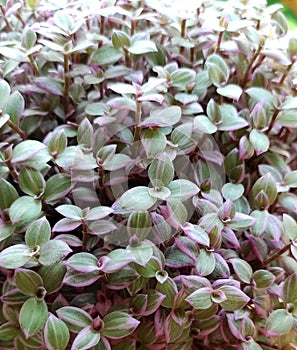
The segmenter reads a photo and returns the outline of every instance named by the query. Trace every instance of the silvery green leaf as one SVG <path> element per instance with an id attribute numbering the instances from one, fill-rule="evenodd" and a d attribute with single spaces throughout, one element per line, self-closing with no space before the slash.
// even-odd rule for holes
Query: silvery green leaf
<path id="1" fill-rule="evenodd" d="M 143 211 L 147 210 L 153 206 L 156 203 L 157 199 L 149 195 L 149 188 L 144 186 L 139 186 L 128 190 L 120 197 L 119 201 L 121 205 L 125 208 L 137 211 Z"/>

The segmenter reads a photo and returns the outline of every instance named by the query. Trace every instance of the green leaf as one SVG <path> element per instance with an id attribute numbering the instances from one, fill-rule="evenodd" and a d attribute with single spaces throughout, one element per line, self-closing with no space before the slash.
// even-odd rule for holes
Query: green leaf
<path id="1" fill-rule="evenodd" d="M 37 36 L 33 29 L 31 27 L 27 27 L 23 32 L 22 39 L 22 45 L 25 49 L 29 50 L 33 48 L 36 42 L 37 38 Z"/>
<path id="2" fill-rule="evenodd" d="M 141 322 L 137 320 L 125 312 L 115 311 L 106 315 L 103 320 L 104 322 L 104 326 L 103 335 L 104 335 L 109 338 L 114 339 L 119 339 L 127 336 L 133 332 L 137 328 L 140 323 Z"/>
<path id="3" fill-rule="evenodd" d="M 144 120 L 140 125 L 140 126 L 149 127 L 161 126 L 160 127 L 172 126 L 179 122 L 181 118 L 182 112 L 180 107 L 178 106 L 170 106 L 165 108 L 152 110 L 149 117 Z"/>
<path id="4" fill-rule="evenodd" d="M 11 206 L 9 212 L 10 219 L 13 224 L 24 225 L 25 225 L 31 222 L 35 219 L 37 219 L 41 212 L 42 206 L 40 201 L 28 196 L 24 196 L 15 200 Z"/>
<path id="5" fill-rule="evenodd" d="M 238 85 L 233 84 L 229 84 L 222 87 L 218 87 L 217 90 L 217 92 L 218 94 L 231 99 L 238 101 L 243 92 L 242 88 Z"/>
<path id="6" fill-rule="evenodd" d="M 11 89 L 9 84 L 3 79 L 1 79 L 0 82 L 0 108 L 3 109 L 7 102 L 10 95 L 10 93 Z"/>
<path id="7" fill-rule="evenodd" d="M 46 146 L 42 143 L 38 141 L 34 140 L 26 140 L 19 143 L 14 147 L 12 157 L 12 163 L 18 163 L 23 162 L 31 158 L 39 153 L 42 149 L 46 148 Z"/>
<path id="8" fill-rule="evenodd" d="M 23 293 L 30 296 L 37 296 L 39 291 L 38 287 L 43 287 L 43 281 L 39 274 L 38 275 L 35 271 L 24 269 L 18 269 L 15 274 L 15 281 L 17 286 L 22 292 Z"/>
<path id="9" fill-rule="evenodd" d="M 243 195 L 244 191 L 244 187 L 242 184 L 238 184 L 228 183 L 224 185 L 222 189 L 222 193 L 224 197 L 226 200 L 229 199 L 233 201 L 240 198 Z"/>
<path id="10" fill-rule="evenodd" d="M 74 340 L 72 345 L 71 350 L 86 350 L 91 348 L 99 343 L 101 337 L 99 332 L 95 332 L 92 328 L 91 326 L 86 327 L 80 331 Z"/>
<path id="11" fill-rule="evenodd" d="M 88 104 L 85 110 L 86 113 L 91 116 L 99 116 L 104 115 L 109 112 L 109 110 L 108 106 L 104 103 L 99 102 L 95 103 Z"/>
<path id="12" fill-rule="evenodd" d="M 39 262 L 43 265 L 51 265 L 57 263 L 62 260 L 65 257 L 72 251 L 69 247 L 64 241 L 60 240 L 51 240 L 46 243 L 40 248 L 40 255 L 38 259 Z"/>
<path id="13" fill-rule="evenodd" d="M 51 176 L 46 183 L 46 186 L 44 195 L 44 199 L 47 204 L 51 204 L 66 196 L 71 189 L 72 186 L 71 179 L 70 175 L 66 174 L 56 174 L 52 176 Z"/>
<path id="14" fill-rule="evenodd" d="M 17 325 L 18 327 L 18 324 L 14 322 L 4 322 L 0 327 L 0 339 L 3 341 L 7 341 L 12 340 L 17 337 L 19 331 Z"/>
<path id="15" fill-rule="evenodd" d="M 142 240 L 151 232 L 152 228 L 152 223 L 150 215 L 148 212 L 144 211 L 145 212 L 134 212 L 130 214 L 127 225 L 127 228 L 129 236 L 131 237 L 135 235 L 141 240 Z"/>
<path id="16" fill-rule="evenodd" d="M 34 249 L 35 247 L 45 245 L 43 244 L 47 243 L 50 238 L 51 234 L 51 228 L 49 223 L 45 216 L 43 217 L 38 220 L 34 222 L 28 227 L 25 235 L 25 239 L 26 243 L 30 249 Z"/>
<path id="17" fill-rule="evenodd" d="M 276 278 L 273 273 L 269 272 L 270 271 L 260 269 L 254 272 L 252 277 L 255 284 L 255 288 L 260 289 L 264 289 L 268 288 L 272 285 Z"/>
<path id="18" fill-rule="evenodd" d="M 63 96 L 63 90 L 64 92 L 63 85 L 58 80 L 48 77 L 42 76 L 44 77 L 38 77 L 34 79 L 34 82 L 36 86 L 45 92 L 54 95 L 59 96 Z"/>
<path id="19" fill-rule="evenodd" d="M 92 57 L 91 62 L 102 66 L 103 65 L 107 65 L 116 63 L 123 55 L 122 51 L 114 48 L 113 46 L 105 46 L 95 51 Z"/>
<path id="20" fill-rule="evenodd" d="M 255 100 L 255 101 L 260 102 L 272 109 L 272 108 L 276 107 L 276 103 L 275 98 L 270 91 L 267 90 L 263 88 L 257 87 L 251 87 L 246 90 L 246 92 L 249 96 Z"/>
<path id="21" fill-rule="evenodd" d="M 145 242 L 141 242 L 140 245 L 139 245 L 135 247 L 131 246 L 128 246 L 126 249 L 129 254 L 134 257 L 136 263 L 140 265 L 145 267 L 146 265 L 153 255 L 153 249 L 151 245 L 151 244 L 148 243 L 148 241 L 143 241 Z"/>
<path id="22" fill-rule="evenodd" d="M 241 281 L 246 283 L 249 284 L 252 278 L 253 271 L 249 263 L 248 264 L 245 260 L 238 258 L 234 258 L 229 260 L 237 276 Z"/>
<path id="23" fill-rule="evenodd" d="M 9 119 L 10 121 L 10 116 L 7 114 L 4 114 L 0 115 L 0 129 L 6 124 Z"/>
<path id="24" fill-rule="evenodd" d="M 1 180 L 0 178 L 0 209 L 3 210 L 9 208 L 12 204 L 19 196 L 17 191 L 13 185 L 11 184 L 6 180 L 2 178 Z"/>
<path id="25" fill-rule="evenodd" d="M 286 303 L 295 303 L 297 299 L 297 272 L 296 272 L 287 277 L 283 285 L 283 298 Z"/>
<path id="26" fill-rule="evenodd" d="M 161 157 L 157 157 L 159 158 L 153 160 L 149 168 L 148 174 L 150 180 L 152 184 L 155 188 L 164 187 L 168 186 L 173 179 L 174 177 L 174 167 L 171 160 L 167 156 L 163 156 Z"/>
<path id="27" fill-rule="evenodd" d="M 156 203 L 157 199 L 150 196 L 149 192 L 149 188 L 144 186 L 139 186 L 128 190 L 120 197 L 119 202 L 122 207 L 133 210 L 138 211 L 145 211 L 151 207 Z"/>
<path id="28" fill-rule="evenodd" d="M 275 181 L 272 176 L 268 173 L 267 174 L 259 178 L 254 185 L 252 189 L 252 193 L 254 198 L 258 195 L 260 191 L 264 191 L 267 196 L 269 200 L 269 205 L 273 204 L 277 197 L 277 189 Z"/>
<path id="29" fill-rule="evenodd" d="M 207 309 L 211 307 L 213 303 L 212 299 L 213 289 L 209 287 L 203 287 L 205 288 L 201 288 L 196 291 L 192 293 L 185 299 L 194 309 L 203 310 Z"/>
<path id="30" fill-rule="evenodd" d="M 21 308 L 20 312 L 19 321 L 22 329 L 27 337 L 29 337 L 37 333 L 44 325 L 47 319 L 48 313 L 48 309 L 45 300 L 38 301 L 35 297 L 31 297 L 25 302 Z"/>
<path id="31" fill-rule="evenodd" d="M 223 291 L 226 297 L 226 300 L 219 303 L 223 309 L 224 308 L 227 311 L 234 311 L 238 310 L 242 308 L 247 304 L 250 299 L 248 296 L 239 289 L 235 287 L 226 285 L 219 288 L 220 291 Z"/>
<path id="32" fill-rule="evenodd" d="M 125 47 L 123 46 L 129 47 L 131 44 L 130 38 L 129 37 L 125 32 L 117 30 L 114 30 L 112 36 L 112 43 L 115 49 L 119 49 Z"/>
<path id="33" fill-rule="evenodd" d="M 209 76 L 210 79 L 215 86 L 219 87 L 227 82 L 229 78 L 229 67 L 221 56 L 217 54 L 211 54 L 207 59 L 205 63 Z"/>
<path id="34" fill-rule="evenodd" d="M 208 247 L 210 244 L 210 240 L 209 236 L 200 226 L 189 223 L 184 223 L 186 224 L 182 225 L 182 228 L 186 236 L 190 238 L 193 241 L 197 243 Z"/>
<path id="35" fill-rule="evenodd" d="M 199 189 L 197 185 L 190 181 L 185 179 L 178 179 L 180 180 L 175 180 L 173 181 L 167 186 L 171 193 L 169 198 L 174 198 L 182 200 L 192 197 L 198 193 Z"/>
<path id="36" fill-rule="evenodd" d="M 283 225 L 285 237 L 288 238 L 289 241 L 294 241 L 296 238 L 297 240 L 297 224 L 293 217 L 287 214 L 283 214 Z"/>
<path id="37" fill-rule="evenodd" d="M 131 46 L 128 49 L 128 50 L 131 54 L 142 55 L 140 54 L 145 54 L 151 52 L 156 52 L 158 51 L 156 46 L 154 42 L 150 40 L 139 40 L 134 42 L 133 42 Z"/>
<path id="38" fill-rule="evenodd" d="M 180 68 L 176 70 L 171 74 L 171 85 L 176 88 L 180 90 L 186 90 L 188 85 L 194 81 L 196 74 L 196 73 L 193 69 L 185 68 Z"/>
<path id="39" fill-rule="evenodd" d="M 186 208 L 184 204 L 179 199 L 171 198 L 173 199 L 168 199 L 167 203 L 169 210 L 169 220 L 172 220 L 179 224 L 182 224 L 186 222 L 188 217 L 188 213 Z"/>
<path id="40" fill-rule="evenodd" d="M 253 129 L 250 134 L 249 137 L 249 139 L 253 146 L 255 150 L 257 155 L 259 155 L 267 151 L 268 151 L 270 143 L 269 140 L 268 136 L 261 132 L 255 129 Z"/>
<path id="41" fill-rule="evenodd" d="M 143 146 L 148 157 L 154 156 L 164 151 L 166 146 L 167 142 L 166 136 L 158 129 L 147 129 L 142 132 L 141 138 L 141 142 Z"/>
<path id="42" fill-rule="evenodd" d="M 98 270 L 98 260 L 93 254 L 82 252 L 83 253 L 78 253 L 73 255 L 67 260 L 67 264 L 70 268 L 80 272 L 92 272 Z"/>
<path id="43" fill-rule="evenodd" d="M 19 177 L 19 185 L 22 191 L 27 194 L 34 197 L 34 196 L 38 196 L 44 192 L 45 186 L 45 182 L 43 177 L 41 173 L 35 169 L 23 168 L 20 170 Z"/>
<path id="44" fill-rule="evenodd" d="M 174 306 L 176 294 L 178 293 L 177 287 L 173 279 L 169 277 L 167 277 L 165 281 L 162 283 L 158 282 L 156 287 L 155 290 L 156 290 L 167 297 L 162 301 L 162 306 L 166 308 L 173 308 Z"/>
<path id="45" fill-rule="evenodd" d="M 149 188 L 149 194 L 153 197 L 158 199 L 163 200 L 167 199 L 170 195 L 171 194 L 170 190 L 166 187 L 157 187 L 155 188 Z"/>
<path id="46" fill-rule="evenodd" d="M 57 263 L 57 264 L 46 266 L 41 267 L 38 272 L 40 276 L 41 276 L 43 280 L 44 286 L 47 292 L 47 294 L 53 293 L 54 292 L 61 287 L 62 287 L 62 283 L 66 272 L 66 268 L 64 264 L 62 263 Z"/>
<path id="47" fill-rule="evenodd" d="M 67 33 L 70 33 L 74 25 L 74 22 L 71 16 L 65 11 L 61 10 L 54 13 L 53 20 L 56 26 L 63 30 Z"/>
<path id="48" fill-rule="evenodd" d="M 287 310 L 283 309 L 279 309 L 271 312 L 267 320 L 266 321 L 266 327 L 269 336 L 278 336 L 286 334 L 290 331 L 293 325 L 293 315 L 288 312 Z"/>
<path id="49" fill-rule="evenodd" d="M 277 122 L 282 126 L 290 128 L 297 128 L 297 120 L 296 109 L 290 109 L 286 110 L 282 110 L 278 115 L 276 119 Z"/>
<path id="50" fill-rule="evenodd" d="M 22 244 L 17 244 L 3 250 L 0 254 L 0 266 L 7 269 L 14 269 L 22 266 L 30 259 L 30 255 L 31 251 L 30 250 L 26 245 Z"/>
<path id="51" fill-rule="evenodd" d="M 195 263 L 195 266 L 200 276 L 207 276 L 211 274 L 214 271 L 215 267 L 215 257 L 213 253 L 208 251 L 205 249 L 200 249 L 200 252 L 198 257 Z"/>
<path id="52" fill-rule="evenodd" d="M 297 170 L 293 171 L 292 171 L 288 173 L 284 176 L 284 180 L 285 184 L 292 188 L 297 188 Z"/>
<path id="53" fill-rule="evenodd" d="M 44 330 L 44 339 L 46 347 L 49 350 L 65 350 L 69 342 L 70 336 L 69 331 L 65 323 L 57 318 L 57 317 L 50 313 L 45 325 Z"/>
<path id="54" fill-rule="evenodd" d="M 203 115 L 200 115 L 194 118 L 194 129 L 195 129 L 200 132 L 208 134 L 212 134 L 216 132 L 217 130 L 217 126 L 214 125 L 207 116 Z"/>
<path id="55" fill-rule="evenodd" d="M 81 220 L 83 216 L 82 210 L 77 206 L 73 205 L 69 205 L 65 204 L 66 205 L 61 205 L 55 208 L 57 212 L 58 212 L 64 216 L 64 217 L 75 220 Z"/>
<path id="56" fill-rule="evenodd" d="M 23 96 L 17 91 L 14 91 L 9 97 L 7 101 L 7 103 L 3 111 L 4 114 L 8 114 L 10 116 L 10 120 L 16 125 L 19 125 L 19 123 L 24 111 L 25 103 Z"/>
<path id="57" fill-rule="evenodd" d="M 65 322 L 68 328 L 71 332 L 78 333 L 83 329 L 89 326 L 91 326 L 92 322 L 92 319 L 90 315 L 85 311 L 79 308 L 71 306 L 67 306 L 59 309 L 56 312 L 59 318 L 60 319 Z"/>
<path id="58" fill-rule="evenodd" d="M 67 137 L 64 130 L 62 129 L 55 131 L 52 135 L 48 144 L 48 150 L 50 154 L 56 156 L 59 154 L 63 153 L 67 146 Z"/>

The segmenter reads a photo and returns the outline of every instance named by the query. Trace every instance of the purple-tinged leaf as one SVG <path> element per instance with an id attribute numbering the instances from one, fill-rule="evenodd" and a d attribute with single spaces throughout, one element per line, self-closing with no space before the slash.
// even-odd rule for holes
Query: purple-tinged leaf
<path id="1" fill-rule="evenodd" d="M 188 180 L 182 179 L 178 179 L 180 180 L 175 180 L 173 181 L 167 186 L 171 192 L 170 197 L 171 198 L 175 198 L 183 200 L 192 197 L 198 193 L 199 189 L 197 185 L 192 182 Z"/>
<path id="2" fill-rule="evenodd" d="M 33 249 L 37 246 L 41 246 L 48 242 L 50 238 L 51 234 L 51 228 L 49 223 L 46 217 L 42 217 L 42 218 L 36 221 L 31 224 L 30 225 L 26 231 L 25 236 L 25 241 L 29 248 Z"/>
<path id="3" fill-rule="evenodd" d="M 245 260 L 238 258 L 234 258 L 229 260 L 237 276 L 241 281 L 246 283 L 248 284 L 251 282 L 253 271 L 249 263 L 248 264 Z"/>
<path id="4" fill-rule="evenodd" d="M 83 216 L 82 211 L 80 208 L 74 205 L 61 205 L 57 207 L 56 206 L 55 210 L 67 218 L 74 220 L 81 220 L 82 216 Z"/>
<path id="5" fill-rule="evenodd" d="M 210 243 L 210 240 L 208 235 L 200 226 L 192 224 L 188 222 L 187 222 L 182 225 L 181 226 L 182 229 L 186 236 L 190 238 L 192 241 L 202 245 L 208 247 Z"/>
<path id="6" fill-rule="evenodd" d="M 33 220 L 38 218 L 41 212 L 42 207 L 41 202 L 40 200 L 36 200 L 32 197 L 28 196 L 22 196 L 24 197 L 20 197 L 14 201 L 9 210 L 9 214 L 10 218 L 12 224 L 23 225 L 25 225 L 33 221 Z"/>
<path id="7" fill-rule="evenodd" d="M 16 145 L 13 150 L 11 162 L 14 163 L 18 163 L 23 162 L 31 158 L 41 151 L 41 150 L 46 148 L 46 145 L 38 141 L 34 140 L 25 140 Z"/>
<path id="8" fill-rule="evenodd" d="M 195 263 L 195 266 L 197 271 L 200 276 L 207 276 L 211 274 L 214 271 L 215 267 L 215 257 L 213 252 L 208 251 L 205 249 L 200 249 L 200 253 Z"/>
<path id="9" fill-rule="evenodd" d="M 10 119 L 15 125 L 19 125 L 19 123 L 24 111 L 25 103 L 23 96 L 17 91 L 14 91 L 9 97 L 7 101 L 7 103 L 3 111 L 4 116 L 6 114 L 10 115 Z"/>
<path id="10" fill-rule="evenodd" d="M 68 344 L 70 337 L 69 331 L 65 323 L 54 315 L 50 313 L 45 325 L 44 330 L 44 341 L 47 349 L 50 350 L 65 350 Z"/>
<path id="11" fill-rule="evenodd" d="M 31 252 L 29 248 L 26 245 L 22 244 L 17 244 L 15 245 L 14 245 L 4 249 L 0 254 L 0 267 L 8 269 L 14 269 L 23 266 L 31 257 Z"/>
<path id="12" fill-rule="evenodd" d="M 145 119 L 140 125 L 144 127 L 154 127 L 158 126 L 161 127 L 172 126 L 177 123 L 178 123 L 181 118 L 182 113 L 181 112 L 181 108 L 177 106 L 170 106 L 165 109 L 164 108 L 160 109 L 153 110 L 148 118 Z"/>
<path id="13" fill-rule="evenodd" d="M 99 259 L 99 269 L 106 273 L 113 273 L 118 271 L 132 262 L 136 262 L 136 258 L 133 256 L 131 254 L 128 250 L 124 249 L 116 249 L 108 254 L 107 256 L 104 256 Z"/>
<path id="14" fill-rule="evenodd" d="M 189 295 L 185 300 L 195 309 L 202 310 L 207 309 L 212 306 L 213 302 L 212 299 L 213 289 L 209 287 L 203 287 L 205 288 L 201 288 L 194 292 Z"/>
<path id="15" fill-rule="evenodd" d="M 257 289 L 266 289 L 270 287 L 274 282 L 276 279 L 275 275 L 269 271 L 260 269 L 260 270 L 255 271 L 252 276 L 252 283 L 255 287 Z"/>
<path id="16" fill-rule="evenodd" d="M 3 178 L 1 179 L 0 180 L 0 208 L 1 210 L 9 208 L 16 199 L 19 198 L 18 192 L 12 184 Z"/>
<path id="17" fill-rule="evenodd" d="M 101 207 L 97 207 L 90 209 L 85 217 L 85 220 L 90 221 L 95 220 L 99 220 L 113 213 L 113 209 L 110 208 L 105 206 L 99 206 Z"/>
<path id="18" fill-rule="evenodd" d="M 270 143 L 269 140 L 268 136 L 261 132 L 255 129 L 253 129 L 250 134 L 249 137 L 250 141 L 252 144 L 256 152 L 257 156 L 268 151 Z"/>
<path id="19" fill-rule="evenodd" d="M 144 267 L 146 266 L 146 265 L 153 255 L 153 250 L 152 245 L 148 242 L 150 241 L 143 241 L 137 246 L 136 247 L 132 246 L 127 246 L 126 250 L 130 256 L 131 255 L 135 260 L 135 264 L 136 263 Z"/>
<path id="20" fill-rule="evenodd" d="M 217 93 L 222 96 L 238 101 L 243 92 L 242 88 L 238 85 L 233 84 L 229 84 L 222 87 L 218 87 L 217 89 Z"/>
<path id="21" fill-rule="evenodd" d="M 98 272 L 99 271 L 87 272 L 80 272 L 73 270 L 68 270 L 65 275 L 64 277 L 63 284 L 78 288 L 87 286 L 91 285 L 98 280 L 100 276 Z"/>
<path id="22" fill-rule="evenodd" d="M 131 46 L 128 49 L 128 51 L 132 54 L 140 55 L 145 54 L 151 52 L 156 52 L 158 51 L 156 46 L 154 42 L 150 40 L 140 40 L 133 42 Z"/>
<path id="23" fill-rule="evenodd" d="M 91 326 L 86 327 L 80 331 L 74 340 L 72 345 L 71 350 L 86 350 L 91 348 L 99 343 L 101 337 L 100 333 L 93 330 Z"/>
<path id="24" fill-rule="evenodd" d="M 96 64 L 103 65 L 107 65 L 116 63 L 123 55 L 122 51 L 118 49 L 116 49 L 112 46 L 104 46 L 93 53 L 91 61 Z"/>
<path id="25" fill-rule="evenodd" d="M 14 322 L 10 321 L 12 322 L 7 322 L 3 323 L 0 327 L 0 336 L 1 340 L 6 341 L 12 340 L 17 337 L 19 331 L 18 328 L 18 324 L 15 322 Z"/>
<path id="26" fill-rule="evenodd" d="M 173 308 L 174 306 L 175 301 L 175 297 L 178 292 L 178 290 L 176 284 L 172 278 L 168 277 L 163 283 L 157 283 L 156 290 L 157 291 L 166 296 L 162 303 L 162 306 L 166 308 Z"/>
<path id="27" fill-rule="evenodd" d="M 99 269 L 98 266 L 98 261 L 96 257 L 92 254 L 83 252 L 82 253 L 78 253 L 73 255 L 67 260 L 66 265 L 72 269 L 79 272 L 84 272 L 86 273 L 96 271 Z"/>
<path id="28" fill-rule="evenodd" d="M 64 241 L 58 240 L 50 240 L 40 248 L 40 255 L 38 259 L 39 263 L 43 265 L 51 265 L 59 262 L 65 258 L 68 254 L 72 252 L 72 251 L 69 247 Z"/>
<path id="29" fill-rule="evenodd" d="M 49 77 L 38 77 L 34 79 L 34 84 L 39 88 L 45 92 L 51 94 L 59 96 L 63 96 L 63 87 L 61 83 L 59 81 Z"/>
<path id="30" fill-rule="evenodd" d="M 227 227 L 228 227 L 236 231 L 243 231 L 249 228 L 254 224 L 255 220 L 254 218 L 248 215 L 240 213 L 236 213 L 234 217 L 231 221 L 227 223 Z"/>
<path id="31" fill-rule="evenodd" d="M 244 192 L 244 186 L 241 184 L 226 183 L 223 187 L 222 189 L 222 193 L 224 197 L 226 200 L 229 199 L 233 201 L 234 201 L 242 196 Z"/>
<path id="32" fill-rule="evenodd" d="M 227 311 L 234 311 L 238 310 L 242 308 L 247 304 L 250 299 L 246 294 L 239 289 L 231 286 L 223 286 L 218 289 L 225 293 L 227 299 L 224 301 L 220 303 L 220 306 Z"/>
<path id="33" fill-rule="evenodd" d="M 90 224 L 89 227 L 89 233 L 92 235 L 100 236 L 115 230 L 117 229 L 117 227 L 112 221 L 106 220 L 98 220 L 100 221 L 95 221 Z"/>
<path id="34" fill-rule="evenodd" d="M 268 211 L 264 210 L 256 210 L 251 213 L 251 215 L 254 219 L 255 217 L 255 222 L 251 228 L 250 229 L 253 234 L 253 235 L 258 236 L 262 235 L 265 230 L 266 230 L 268 223 L 269 218 Z"/>
<path id="35" fill-rule="evenodd" d="M 124 83 L 114 83 L 116 84 L 111 84 L 107 87 L 110 89 L 119 94 L 125 95 L 126 94 L 131 94 L 135 95 L 137 92 L 136 86 Z"/>
<path id="36" fill-rule="evenodd" d="M 93 321 L 91 316 L 85 311 L 79 308 L 71 306 L 67 306 L 59 309 L 56 312 L 59 319 L 66 323 L 66 324 L 68 328 L 71 332 L 78 333 L 83 329 L 89 326 L 91 326 L 92 322 Z"/>
<path id="37" fill-rule="evenodd" d="M 44 195 L 44 199 L 47 204 L 51 204 L 55 202 L 61 198 L 63 198 L 68 194 L 71 189 L 72 185 L 70 176 L 68 174 L 62 173 L 64 174 L 56 174 L 50 177 L 46 183 L 46 186 Z"/>
<path id="38" fill-rule="evenodd" d="M 3 108 L 6 104 L 9 98 L 11 90 L 9 83 L 6 80 L 2 79 L 0 81 L 0 108 L 3 109 Z"/>
<path id="39" fill-rule="evenodd" d="M 284 309 L 278 309 L 271 312 L 266 322 L 267 335 L 270 336 L 280 336 L 288 333 L 291 329 L 293 325 L 294 320 L 293 315 L 286 310 Z"/>
<path id="40" fill-rule="evenodd" d="M 150 196 L 149 193 L 149 188 L 144 186 L 137 186 L 127 191 L 120 197 L 119 201 L 122 207 L 133 210 L 138 211 L 145 211 L 151 207 L 156 203 L 157 199 Z"/>
<path id="41" fill-rule="evenodd" d="M 109 338 L 113 339 L 117 339 L 128 336 L 130 334 L 137 328 L 140 323 L 141 322 L 137 320 L 125 312 L 115 311 L 106 315 L 103 320 L 104 322 L 104 326 L 103 335 Z"/>
<path id="42" fill-rule="evenodd" d="M 296 302 L 297 296 L 297 272 L 296 272 L 287 277 L 283 285 L 283 290 L 282 292 L 284 301 L 287 303 L 292 303 Z"/>
<path id="43" fill-rule="evenodd" d="M 48 314 L 48 310 L 46 302 L 44 300 L 38 301 L 35 297 L 31 297 L 25 302 L 21 308 L 19 318 L 20 325 L 27 339 L 28 338 L 37 333 L 44 325 L 46 321 Z"/>
<path id="44" fill-rule="evenodd" d="M 78 220 L 65 218 L 63 219 L 62 219 L 55 224 L 53 228 L 53 232 L 68 232 L 74 230 L 81 225 L 81 220 L 77 221 Z"/>

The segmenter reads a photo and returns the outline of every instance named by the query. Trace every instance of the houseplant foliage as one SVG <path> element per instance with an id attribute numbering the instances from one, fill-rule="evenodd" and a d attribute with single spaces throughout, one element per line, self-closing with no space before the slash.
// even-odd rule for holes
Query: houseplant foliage
<path id="1" fill-rule="evenodd" d="M 297 196 L 296 143 L 297 113 L 297 39 L 286 39 L 287 25 L 278 5 L 266 6 L 264 1 L 242 0 L 223 2 L 209 0 L 184 2 L 93 0 L 66 2 L 33 1 L 1 1 L 0 153 L 0 258 L 1 278 L 0 349 L 100 350 L 107 349 L 238 349 L 249 350 L 296 349 L 297 309 Z"/>

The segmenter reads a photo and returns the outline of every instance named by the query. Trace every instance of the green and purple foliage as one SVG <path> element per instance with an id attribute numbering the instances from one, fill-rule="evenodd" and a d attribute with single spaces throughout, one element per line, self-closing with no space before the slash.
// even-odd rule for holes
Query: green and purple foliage
<path id="1" fill-rule="evenodd" d="M 265 1 L 243 0 L 167 1 L 149 0 L 21 1 L 0 1 L 0 70 L 0 281 L 1 285 L 0 330 L 0 348 L 22 350 L 135 350 L 233 350 L 297 350 L 297 337 L 297 38 L 288 38 L 286 21 L 278 5 L 266 6 Z"/>

